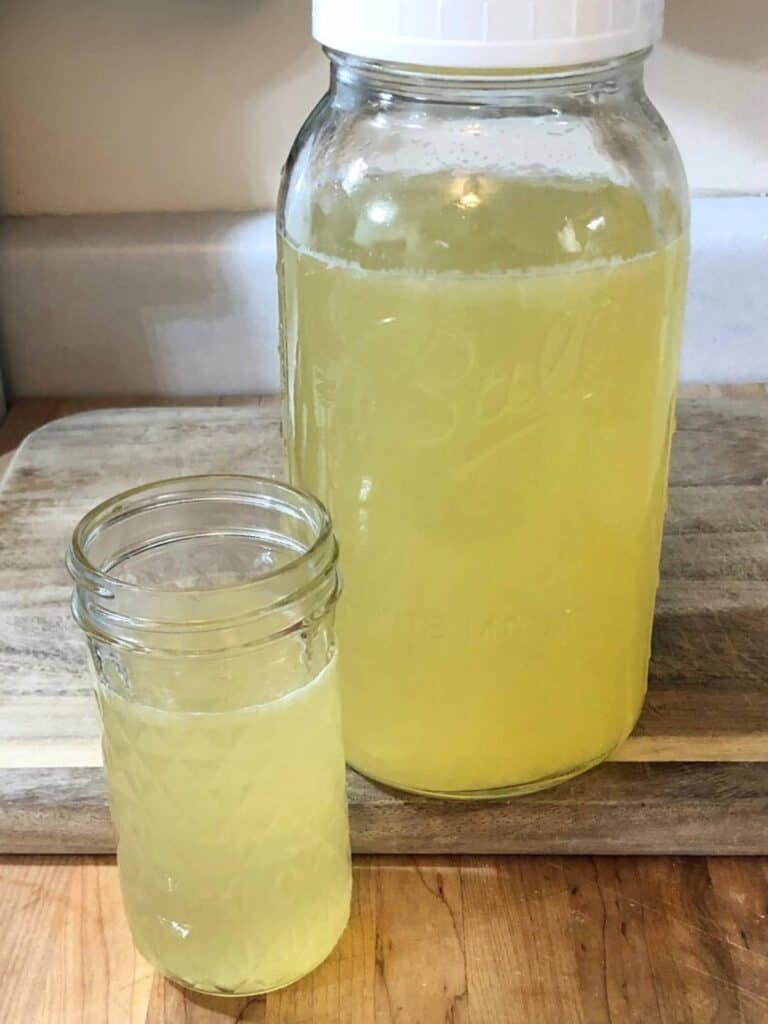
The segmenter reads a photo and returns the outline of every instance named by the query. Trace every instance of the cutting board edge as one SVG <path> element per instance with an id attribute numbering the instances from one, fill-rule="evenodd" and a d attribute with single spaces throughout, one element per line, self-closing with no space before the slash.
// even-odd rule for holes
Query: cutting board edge
<path id="1" fill-rule="evenodd" d="M 676 763 L 638 764 L 613 762 L 553 789 L 505 801 L 443 801 L 397 793 L 348 772 L 352 850 L 359 854 L 438 855 L 462 854 L 687 855 L 768 855 L 768 763 Z M 107 806 L 103 774 L 100 768 L 62 770 L 7 769 L 0 772 L 0 855 L 35 854 L 113 854 L 115 845 Z"/>

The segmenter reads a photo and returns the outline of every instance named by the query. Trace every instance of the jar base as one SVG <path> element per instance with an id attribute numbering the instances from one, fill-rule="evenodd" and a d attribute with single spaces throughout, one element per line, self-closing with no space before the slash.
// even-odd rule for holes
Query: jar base
<path id="1" fill-rule="evenodd" d="M 311 966 L 297 973 L 286 980 L 272 986 L 245 991 L 243 990 L 234 991 L 216 988 L 206 988 L 165 970 L 160 964 L 139 950 L 142 954 L 167 981 L 191 993 L 208 997 L 226 999 L 247 999 L 266 995 L 286 988 L 296 983 L 314 972 L 329 958 L 338 944 L 348 923 L 348 918 L 338 937 L 326 953 Z"/>
<path id="2" fill-rule="evenodd" d="M 621 744 L 623 737 L 621 742 L 594 758 L 566 771 L 531 781 L 484 789 L 453 791 L 434 790 L 396 783 L 371 773 L 349 761 L 350 767 L 359 774 L 373 782 L 392 790 L 430 798 L 457 801 L 499 801 L 530 794 L 555 787 L 589 771 L 608 759 Z"/>

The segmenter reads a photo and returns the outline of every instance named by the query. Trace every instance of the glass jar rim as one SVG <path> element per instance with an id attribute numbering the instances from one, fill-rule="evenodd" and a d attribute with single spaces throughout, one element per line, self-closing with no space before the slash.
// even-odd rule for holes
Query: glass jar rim
<path id="1" fill-rule="evenodd" d="M 182 595 L 224 590 L 231 592 L 247 589 L 268 580 L 273 580 L 307 562 L 328 539 L 332 531 L 331 518 L 324 504 L 316 497 L 289 484 L 264 476 L 244 474 L 194 474 L 156 480 L 119 492 L 90 509 L 78 522 L 73 531 L 67 553 L 67 567 L 75 582 L 82 585 L 95 584 L 101 590 L 100 583 L 128 591 Z M 316 536 L 309 546 L 281 566 L 243 581 L 209 588 L 181 588 L 131 583 L 93 564 L 86 552 L 90 533 L 94 535 L 111 522 L 115 513 L 120 512 L 119 518 L 146 510 L 168 496 L 174 487 L 204 483 L 220 484 L 219 492 L 222 496 L 240 493 L 224 487 L 225 482 L 266 487 L 307 505 L 317 513 L 319 525 Z M 154 493 L 157 501 L 137 504 L 121 513 L 121 506 L 143 496 L 148 497 Z M 181 492 L 172 499 L 180 503 L 191 498 Z M 210 497 L 218 489 L 213 486 L 209 492 Z"/>
<path id="2" fill-rule="evenodd" d="M 337 566 L 338 548 L 327 509 L 316 497 L 273 478 L 239 474 L 205 474 L 154 481 L 116 494 L 87 512 L 75 527 L 66 557 L 67 568 L 75 583 L 71 609 L 77 622 L 88 633 L 116 646 L 176 648 L 179 635 L 197 636 L 201 647 L 223 643 L 225 632 L 248 635 L 248 643 L 261 642 L 283 635 L 324 616 L 336 602 L 341 589 Z M 155 586 L 123 579 L 112 570 L 122 562 L 176 541 L 229 535 L 278 542 L 290 555 L 277 566 L 236 581 L 206 586 Z M 226 525 L 213 521 L 211 530 L 200 531 L 184 521 L 185 531 L 168 533 L 163 516 L 175 504 L 189 508 L 200 502 L 220 502 Z M 240 512 L 240 506 L 278 516 L 278 530 L 263 522 L 250 530 L 229 521 Z M 133 517 L 155 512 L 166 532 L 154 533 L 143 524 L 136 540 L 128 525 Z M 120 545 L 110 536 L 103 558 L 94 559 L 89 549 L 109 527 L 115 530 Z M 282 531 L 283 515 L 302 535 Z M 197 509 L 199 527 L 209 509 Z"/>
<path id="3" fill-rule="evenodd" d="M 359 74 L 370 77 L 385 87 L 388 82 L 397 90 L 397 85 L 417 87 L 421 85 L 459 89 L 471 87 L 483 91 L 490 91 L 516 88 L 538 90 L 588 82 L 594 79 L 619 73 L 627 69 L 641 69 L 652 52 L 652 45 L 622 53 L 579 63 L 547 66 L 483 67 L 414 64 L 374 57 L 366 57 L 325 46 L 323 50 L 337 74 Z"/>

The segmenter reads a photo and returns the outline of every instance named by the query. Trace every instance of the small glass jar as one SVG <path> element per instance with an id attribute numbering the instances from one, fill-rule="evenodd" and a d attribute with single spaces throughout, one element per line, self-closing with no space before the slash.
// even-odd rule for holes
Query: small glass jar
<path id="1" fill-rule="evenodd" d="M 75 529 L 67 560 L 75 585 L 72 607 L 76 621 L 87 634 L 103 728 L 103 747 L 124 901 L 136 946 L 161 972 L 185 986 L 218 994 L 251 994 L 282 987 L 309 972 L 329 954 L 343 930 L 349 913 L 351 877 L 340 710 L 335 666 L 334 611 L 339 591 L 336 542 L 326 510 L 315 499 L 274 481 L 240 476 L 205 476 L 162 481 L 120 494 L 88 513 Z"/>
<path id="2" fill-rule="evenodd" d="M 660 29 L 662 0 L 614 3 L 591 0 L 378 0 L 315 0 L 316 32 L 331 61 L 331 88 L 303 125 L 286 164 L 278 220 L 285 433 L 292 481 L 319 495 L 329 508 L 340 540 L 347 597 L 338 620 L 347 757 L 355 768 L 392 786 L 445 796 L 490 797 L 525 792 L 568 778 L 607 757 L 633 728 L 644 699 L 666 489 L 687 267 L 688 210 L 685 178 L 675 143 L 643 89 L 644 62 Z"/>

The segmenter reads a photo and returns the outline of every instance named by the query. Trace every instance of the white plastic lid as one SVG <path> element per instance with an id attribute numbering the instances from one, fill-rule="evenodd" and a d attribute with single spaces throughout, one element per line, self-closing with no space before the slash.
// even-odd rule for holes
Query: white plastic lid
<path id="1" fill-rule="evenodd" d="M 640 50 L 656 43 L 661 33 L 665 0 L 313 0 L 313 34 L 320 43 L 333 49 L 371 59 L 418 65 L 460 68 L 519 68 L 566 66 L 598 61 Z"/>

